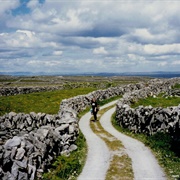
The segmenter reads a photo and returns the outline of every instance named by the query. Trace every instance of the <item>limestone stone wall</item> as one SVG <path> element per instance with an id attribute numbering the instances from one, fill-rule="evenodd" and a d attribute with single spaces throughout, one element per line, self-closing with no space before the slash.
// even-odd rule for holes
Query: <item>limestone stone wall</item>
<path id="1" fill-rule="evenodd" d="M 165 108 L 157 107 L 159 108 L 154 108 L 151 106 L 143 107 L 145 106 L 140 106 L 136 108 L 132 108 L 128 105 L 126 104 L 122 104 L 118 103 L 116 113 L 116 120 L 118 124 L 122 127 L 127 128 L 132 131 L 136 133 L 144 133 L 150 135 L 152 135 L 158 132 L 165 132 L 169 133 L 174 136 L 178 135 L 180 131 L 180 105 L 178 106 L 171 107 Z"/>
<path id="2" fill-rule="evenodd" d="M 118 101 L 116 108 L 116 120 L 119 125 L 125 128 L 127 128 L 137 133 L 145 133 L 149 135 L 151 135 L 157 132 L 166 132 L 170 133 L 175 136 L 177 136 L 180 131 L 180 105 L 176 107 L 161 108 L 161 107 L 156 108 L 152 108 L 151 106 L 146 107 L 140 106 L 134 109 L 130 107 L 131 103 L 133 103 L 142 98 L 146 98 L 153 95 L 155 99 L 157 95 L 161 92 L 166 92 L 167 96 L 169 92 L 175 92 L 170 88 L 170 87 L 176 83 L 180 83 L 179 78 L 174 78 L 176 79 L 171 79 L 167 81 L 156 83 L 142 89 L 134 91 L 130 93 L 126 93 L 122 96 L 124 97 Z M 171 94 L 172 97 L 172 93 Z"/>
<path id="3" fill-rule="evenodd" d="M 13 179 L 11 180 L 20 179 L 28 179 L 32 180 L 36 178 L 34 177 L 40 178 L 43 172 L 48 169 L 55 157 L 64 153 L 68 155 L 73 150 L 77 149 L 75 142 L 79 133 L 77 114 L 73 111 L 66 110 L 66 113 L 59 115 L 51 115 L 43 113 L 33 113 L 27 114 L 19 113 L 17 114 L 12 112 L 1 117 L 0 118 L 0 171 L 0 179 L 6 180 Z"/>
<path id="4" fill-rule="evenodd" d="M 117 87 L 112 87 L 104 90 L 100 90 L 94 91 L 86 95 L 82 95 L 74 97 L 69 99 L 65 99 L 61 102 L 60 106 L 59 113 L 65 109 L 67 108 L 71 108 L 78 112 L 82 111 L 83 110 L 88 106 L 90 105 L 90 102 L 93 97 L 94 97 L 100 101 L 104 100 L 105 99 L 109 99 L 109 98 L 117 96 L 122 95 L 125 93 L 144 88 L 147 85 L 144 83 L 136 83 L 138 84 L 133 84 L 125 85 Z"/>
<path id="5" fill-rule="evenodd" d="M 65 89 L 64 88 L 63 86 L 43 86 L 37 87 L 33 86 L 31 87 L 1 87 L 0 90 L 0 96 L 8 96 L 22 94 L 27 94 L 37 92 L 52 91 L 61 89 Z"/>

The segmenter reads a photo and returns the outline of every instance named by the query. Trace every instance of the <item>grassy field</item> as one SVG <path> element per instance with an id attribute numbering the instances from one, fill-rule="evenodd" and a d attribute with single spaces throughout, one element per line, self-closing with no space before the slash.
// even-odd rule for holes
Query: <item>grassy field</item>
<path id="1" fill-rule="evenodd" d="M 155 107 L 161 107 L 165 108 L 171 106 L 178 106 L 180 103 L 180 97 L 170 97 L 166 98 L 162 95 L 164 94 L 161 94 L 155 98 L 151 97 L 149 97 L 145 99 L 141 99 L 137 102 L 136 103 L 131 105 L 132 108 L 134 108 L 141 105 L 146 106 L 152 105 L 150 106 Z"/>
<path id="2" fill-rule="evenodd" d="M 150 78 L 136 77 L 106 77 L 84 76 L 28 76 L 0 76 L 0 87 L 21 87 L 34 86 L 38 87 L 43 86 L 62 86 L 66 89 L 56 91 L 35 93 L 18 95 L 14 96 L 0 96 L 0 116 L 1 116 L 12 111 L 17 113 L 22 112 L 27 113 L 34 112 L 39 113 L 37 112 L 42 112 L 50 114 L 56 114 L 59 109 L 60 102 L 64 99 L 88 93 L 95 90 L 100 89 L 126 84 L 132 83 L 136 83 L 140 81 L 146 81 Z"/>
<path id="3" fill-rule="evenodd" d="M 18 113 L 22 112 L 27 113 L 34 112 L 38 113 L 39 112 L 43 112 L 49 114 L 57 114 L 59 110 L 60 102 L 64 99 L 72 97 L 79 95 L 87 94 L 97 89 L 95 88 L 76 88 L 72 90 L 71 89 L 54 91 L 50 92 L 42 92 L 38 93 L 24 94 L 13 96 L 1 96 L 0 99 L 0 114 L 1 116 L 12 111 Z"/>
<path id="4" fill-rule="evenodd" d="M 140 106 L 140 105 L 147 106 L 151 105 L 153 107 L 162 107 L 164 108 L 172 106 L 178 106 L 180 103 L 180 97 L 165 97 L 167 96 L 163 93 L 160 94 L 156 97 L 149 97 L 145 99 L 140 99 L 135 103 L 130 106 L 133 108 Z M 180 89 L 180 84 L 175 84 L 173 88 L 174 89 Z"/>

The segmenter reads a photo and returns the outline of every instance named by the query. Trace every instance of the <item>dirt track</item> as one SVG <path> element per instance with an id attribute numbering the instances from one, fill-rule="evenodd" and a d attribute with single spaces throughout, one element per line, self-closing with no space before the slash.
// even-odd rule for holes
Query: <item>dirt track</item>
<path id="1" fill-rule="evenodd" d="M 114 129 L 110 121 L 112 115 L 116 108 L 113 108 L 108 111 L 101 117 L 100 122 L 104 129 L 114 136 L 116 138 L 122 142 L 125 148 L 126 152 L 132 160 L 132 166 L 134 174 L 134 179 L 139 180 L 147 179 L 156 180 L 162 180 L 166 179 L 164 174 L 161 168 L 158 164 L 155 158 L 149 149 L 140 142 L 121 133 Z M 110 153 L 105 143 L 95 134 L 93 132 L 90 128 L 90 118 L 92 114 L 88 113 L 82 117 L 80 121 L 80 128 L 85 137 L 87 141 L 88 147 L 88 151 L 87 160 L 83 170 L 78 179 L 87 180 L 104 180 L 110 163 Z M 100 108 L 104 108 L 111 105 L 117 102 L 113 102 L 108 104 Z"/>

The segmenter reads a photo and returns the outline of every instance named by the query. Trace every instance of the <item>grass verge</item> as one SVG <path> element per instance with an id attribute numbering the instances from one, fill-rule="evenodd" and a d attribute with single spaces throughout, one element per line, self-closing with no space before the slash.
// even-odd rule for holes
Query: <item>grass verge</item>
<path id="1" fill-rule="evenodd" d="M 180 84 L 176 83 L 173 87 L 173 89 L 180 89 Z"/>
<path id="2" fill-rule="evenodd" d="M 62 155 L 57 158 L 53 164 L 50 172 L 44 174 L 43 179 L 46 180 L 75 180 L 82 170 L 83 166 L 84 166 L 87 152 L 87 148 L 86 141 L 81 131 L 76 141 L 78 148 L 77 150 L 72 152 L 69 156 L 66 156 Z"/>

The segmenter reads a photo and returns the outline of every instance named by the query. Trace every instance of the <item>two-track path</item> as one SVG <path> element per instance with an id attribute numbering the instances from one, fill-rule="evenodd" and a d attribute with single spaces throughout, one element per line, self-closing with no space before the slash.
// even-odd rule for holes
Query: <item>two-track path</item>
<path id="1" fill-rule="evenodd" d="M 148 148 L 144 146 L 144 144 L 117 131 L 111 124 L 111 117 L 115 110 L 114 107 L 103 114 L 100 120 L 102 127 L 113 136 L 122 142 L 125 148 L 126 152 L 132 161 L 132 166 L 134 174 L 134 179 L 139 180 L 162 180 L 166 179 L 164 173 L 151 152 Z M 80 128 L 86 139 L 88 146 L 88 150 L 87 159 L 84 167 L 82 172 L 78 178 L 78 180 L 106 180 L 106 173 L 109 167 L 110 161 L 110 154 L 109 150 L 104 141 L 100 138 L 91 130 L 90 125 L 90 120 L 91 116 L 90 112 L 82 117 L 79 124 Z M 101 109 L 112 105 L 116 103 L 116 101 L 107 104 L 101 107 Z"/>

